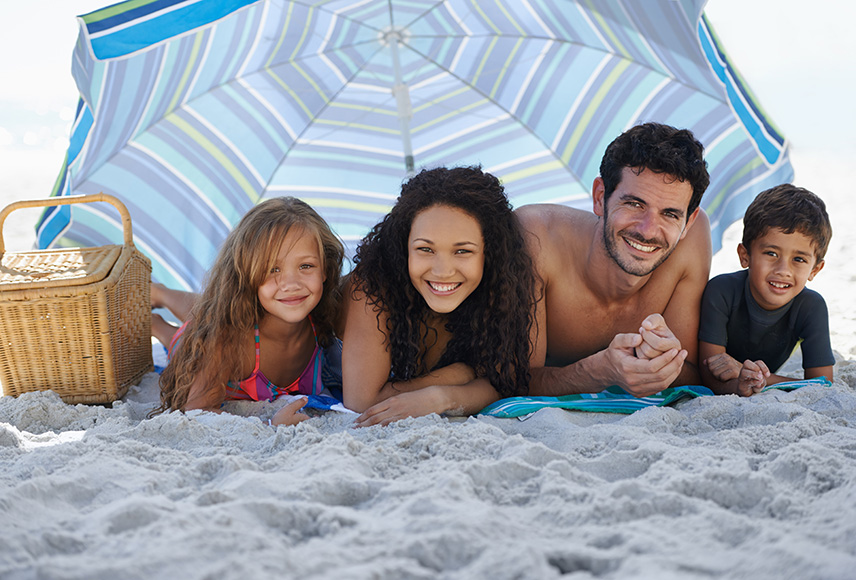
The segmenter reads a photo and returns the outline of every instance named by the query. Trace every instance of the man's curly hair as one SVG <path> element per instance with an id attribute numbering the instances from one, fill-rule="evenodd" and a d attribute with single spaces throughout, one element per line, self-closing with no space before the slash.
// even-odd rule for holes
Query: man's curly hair
<path id="1" fill-rule="evenodd" d="M 628 167 L 638 175 L 647 169 L 655 173 L 668 175 L 680 182 L 689 182 L 693 191 L 687 210 L 686 219 L 699 207 L 702 197 L 710 182 L 707 165 L 703 158 L 704 147 L 694 136 L 692 132 L 686 129 L 680 129 L 664 124 L 650 122 L 635 126 L 621 134 L 607 148 L 600 164 L 600 174 L 604 184 L 605 201 L 609 199 L 621 180 L 623 168 Z"/>
<path id="2" fill-rule="evenodd" d="M 458 362 L 468 364 L 478 376 L 488 379 L 502 397 L 527 393 L 529 381 L 530 331 L 534 323 L 535 279 L 533 264 L 525 246 L 522 229 L 498 179 L 475 166 L 424 170 L 404 184 L 397 202 L 388 215 L 369 232 L 355 252 L 354 290 L 365 292 L 368 302 L 378 311 L 378 326 L 382 312 L 389 315 L 385 330 L 391 355 L 391 376 L 398 380 L 408 380 L 428 373 L 424 359 L 425 345 L 437 338 L 429 335 L 424 323 L 429 313 L 429 308 L 410 280 L 408 265 L 408 241 L 412 224 L 418 213 L 435 206 L 446 206 L 462 210 L 477 220 L 481 227 L 484 243 L 484 271 L 480 285 L 447 317 L 446 326 L 451 338 L 437 366 L 442 367 Z"/>

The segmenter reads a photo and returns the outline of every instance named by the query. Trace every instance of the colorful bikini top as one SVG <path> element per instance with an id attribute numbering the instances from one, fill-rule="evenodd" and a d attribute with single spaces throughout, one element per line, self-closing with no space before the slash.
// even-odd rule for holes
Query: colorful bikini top
<path id="1" fill-rule="evenodd" d="M 324 388 L 321 377 L 324 354 L 317 342 L 317 336 L 314 325 L 312 325 L 313 334 L 316 342 L 314 350 L 307 365 L 299 377 L 289 385 L 283 388 L 275 385 L 267 379 L 259 367 L 260 363 L 260 337 L 258 325 L 255 324 L 255 362 L 254 371 L 245 379 L 241 380 L 236 388 L 232 382 L 227 383 L 226 390 L 226 400 L 239 400 L 272 401 L 283 395 L 295 395 L 299 394 L 310 395 L 319 394 Z"/>
<path id="2" fill-rule="evenodd" d="M 322 369 L 324 365 L 324 354 L 317 342 L 317 334 L 313 323 L 312 328 L 316 343 L 315 348 L 306 367 L 297 379 L 285 387 L 278 387 L 268 380 L 260 369 L 260 340 L 259 327 L 255 324 L 255 366 L 251 374 L 236 386 L 230 381 L 226 387 L 226 400 L 239 400 L 272 401 L 283 395 L 295 395 L 299 394 L 310 395 L 320 394 L 324 387 L 322 380 Z M 186 321 L 178 330 L 170 342 L 168 352 L 171 354 L 188 324 Z"/>

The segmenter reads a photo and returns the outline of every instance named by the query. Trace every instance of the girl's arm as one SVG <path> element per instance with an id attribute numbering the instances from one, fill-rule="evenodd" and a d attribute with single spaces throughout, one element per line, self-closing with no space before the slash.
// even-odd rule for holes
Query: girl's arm
<path id="1" fill-rule="evenodd" d="M 187 400 L 182 410 L 186 411 L 197 409 L 219 413 L 222 412 L 221 407 L 225 399 L 225 385 L 212 384 L 206 377 L 206 372 L 200 372 L 193 381 L 189 390 Z"/>

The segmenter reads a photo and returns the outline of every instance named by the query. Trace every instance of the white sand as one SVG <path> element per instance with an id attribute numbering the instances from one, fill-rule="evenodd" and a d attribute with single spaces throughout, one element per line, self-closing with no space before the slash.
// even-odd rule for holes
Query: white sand
<path id="1" fill-rule="evenodd" d="M 833 346 L 839 357 L 834 386 L 762 394 L 751 398 L 708 397 L 626 416 L 543 410 L 525 422 L 485 418 L 451 421 L 436 416 L 408 420 L 386 428 L 353 429 L 351 416 L 330 413 L 295 426 L 272 429 L 252 415 L 270 416 L 272 405 L 236 405 L 239 415 L 177 414 L 144 419 L 157 397 L 157 378 L 153 373 L 112 408 L 64 405 L 52 392 L 0 398 L 0 579 L 236 578 L 473 579 L 621 578 L 696 579 L 721 578 L 851 580 L 856 569 L 856 321 L 852 306 L 854 209 L 842 184 L 821 193 L 832 208 L 835 233 L 826 268 L 811 285 L 824 294 L 830 307 Z M 734 250 L 740 227 L 728 231 L 725 251 L 714 260 L 715 273 L 735 269 Z M 801 183 L 824 178 L 822 162 Z M 790 360 L 785 370 L 799 377 L 799 359 Z"/>

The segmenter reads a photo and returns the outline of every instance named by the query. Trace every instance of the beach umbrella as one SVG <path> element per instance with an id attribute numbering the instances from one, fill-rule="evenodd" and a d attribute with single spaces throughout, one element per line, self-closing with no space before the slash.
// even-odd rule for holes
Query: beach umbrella
<path id="1" fill-rule="evenodd" d="M 591 209 L 590 189 L 607 143 L 638 122 L 655 121 L 690 128 L 705 145 L 713 181 L 702 203 L 712 220 L 714 250 L 719 247 L 722 230 L 739 217 L 756 192 L 792 178 L 787 142 L 771 124 L 726 55 L 703 13 L 703 0 L 407 0 L 133 0 L 79 17 L 80 33 L 71 68 L 81 94 L 69 150 L 52 195 L 107 193 L 122 199 L 132 214 L 136 244 L 153 260 L 153 278 L 177 288 L 197 289 L 226 233 L 253 204 L 272 196 L 295 195 L 317 208 L 352 249 L 358 241 L 391 207 L 404 178 L 424 166 L 479 164 L 502 179 L 514 206 L 547 201 Z M 99 245 L 117 240 L 122 230 L 109 213 L 87 205 L 49 209 L 37 223 L 38 246 Z"/>

